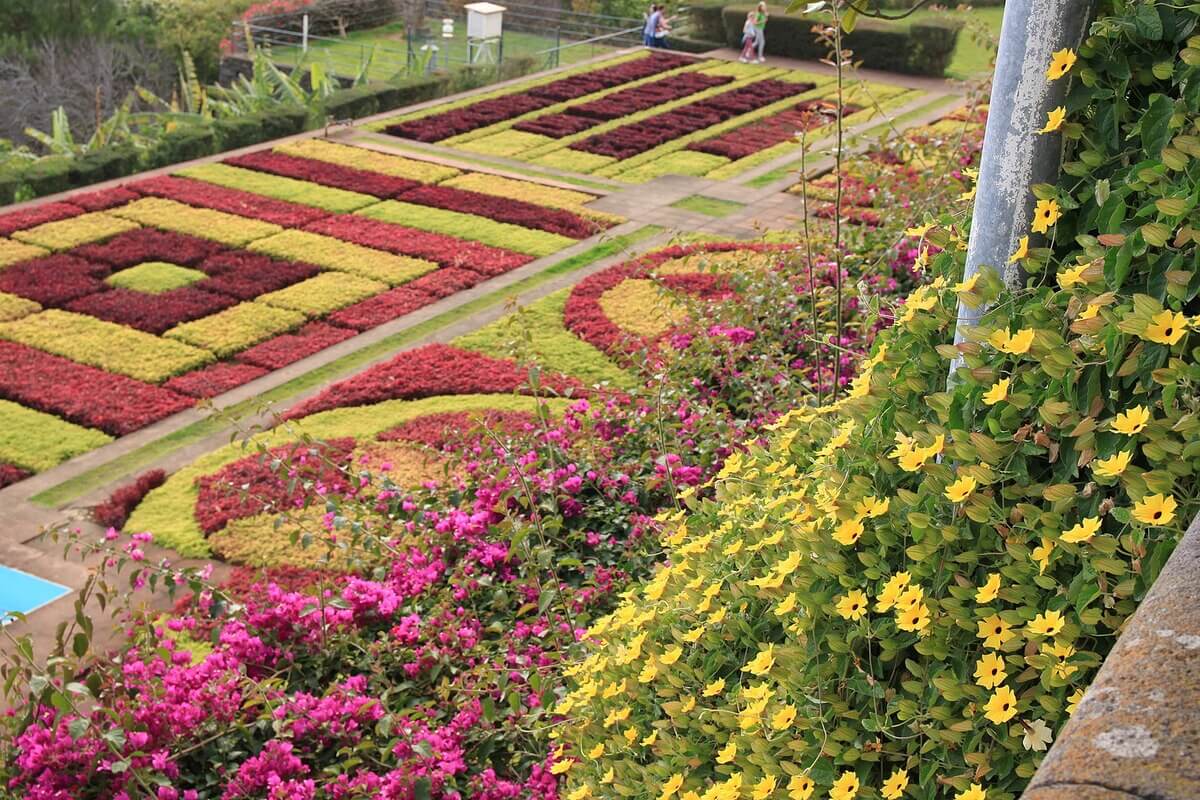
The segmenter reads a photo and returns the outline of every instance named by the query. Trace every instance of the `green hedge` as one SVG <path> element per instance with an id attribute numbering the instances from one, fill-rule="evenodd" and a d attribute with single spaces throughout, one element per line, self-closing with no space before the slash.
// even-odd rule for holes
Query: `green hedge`
<path id="1" fill-rule="evenodd" d="M 692 53 L 703 53 L 722 48 L 726 46 L 724 41 L 712 41 L 668 35 L 667 38 L 667 45 L 668 49 L 681 52 Z"/>
<path id="2" fill-rule="evenodd" d="M 216 120 L 206 125 L 184 125 L 168 133 L 149 152 L 140 152 L 129 145 L 118 145 L 97 149 L 81 156 L 50 156 L 26 163 L 0 166 L 0 206 L 21 200 L 55 193 L 133 174 L 141 170 L 169 165 L 281 138 L 323 126 L 328 118 L 341 119 L 359 118 L 432 99 L 498 80 L 508 79 L 533 71 L 537 65 L 531 58 L 512 58 L 500 67 L 477 67 L 392 83 L 374 83 L 335 92 L 311 110 L 300 106 L 281 106 L 269 111 Z"/>
<path id="3" fill-rule="evenodd" d="M 871 19 L 860 19 L 852 33 L 843 36 L 843 47 L 853 50 L 854 58 L 868 68 L 907 74 L 942 76 L 953 55 L 961 25 L 958 20 L 934 20 L 918 22 L 908 26 Z M 814 60 L 827 57 L 828 46 L 818 41 L 812 31 L 813 21 L 802 17 L 778 15 L 773 14 L 768 22 L 765 51 L 769 55 Z M 739 46 L 746 15 L 754 6 L 737 5 L 725 7 L 722 11 L 726 43 L 733 48 Z"/>
<path id="4" fill-rule="evenodd" d="M 727 37 L 723 20 L 723 5 L 697 5 L 689 8 L 690 26 L 688 31 L 690 39 L 705 41 L 725 41 Z M 737 35 L 740 42 L 740 27 Z"/>

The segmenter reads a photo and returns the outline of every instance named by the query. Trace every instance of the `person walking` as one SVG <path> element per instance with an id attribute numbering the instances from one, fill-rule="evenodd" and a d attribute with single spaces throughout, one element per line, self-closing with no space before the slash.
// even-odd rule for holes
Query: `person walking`
<path id="1" fill-rule="evenodd" d="M 655 36 L 661 17 L 661 13 L 657 4 L 652 4 L 649 11 L 643 33 L 644 46 L 649 47 L 655 47 Z"/>
<path id="2" fill-rule="evenodd" d="M 756 38 L 757 59 L 758 63 L 765 63 L 764 53 L 765 43 L 765 27 L 767 23 L 768 17 L 767 7 L 765 2 L 759 2 L 756 9 L 754 17 L 754 23 Z"/>
<path id="3" fill-rule="evenodd" d="M 659 4 L 659 20 L 654 33 L 654 46 L 660 49 L 666 49 L 666 38 L 670 31 L 670 24 L 665 12 L 666 12 L 665 6 Z"/>
<path id="4" fill-rule="evenodd" d="M 747 13 L 743 28 L 742 41 L 742 49 L 738 62 L 747 63 L 754 57 L 757 36 L 755 24 L 756 11 L 752 10 Z"/>

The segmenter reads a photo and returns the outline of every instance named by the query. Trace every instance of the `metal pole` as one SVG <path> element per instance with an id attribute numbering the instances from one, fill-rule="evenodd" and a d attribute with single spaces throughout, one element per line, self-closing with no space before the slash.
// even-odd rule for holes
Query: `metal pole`
<path id="1" fill-rule="evenodd" d="M 1000 271 L 1009 286 L 1019 285 L 1024 276 L 1017 265 L 1007 265 L 1021 237 L 1028 234 L 1035 200 L 1029 188 L 1035 183 L 1055 183 L 1061 166 L 1062 142 L 1060 133 L 1038 134 L 1050 111 L 1064 103 L 1070 77 L 1050 81 L 1045 74 L 1053 53 L 1066 48 L 1077 49 L 1094 9 L 1095 0 L 1009 0 L 1005 6 L 982 154 L 964 278 L 988 268 Z M 976 324 L 985 309 L 959 306 L 955 342 L 962 341 L 962 328 Z"/>
<path id="2" fill-rule="evenodd" d="M 302 18 L 302 51 L 307 53 L 308 49 L 309 29 L 310 19 L 308 14 L 304 14 Z"/>

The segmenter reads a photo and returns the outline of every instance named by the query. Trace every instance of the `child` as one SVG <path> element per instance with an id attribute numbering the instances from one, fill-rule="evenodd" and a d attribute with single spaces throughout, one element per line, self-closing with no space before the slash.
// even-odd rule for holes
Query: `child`
<path id="1" fill-rule="evenodd" d="M 757 38 L 757 33 L 755 23 L 755 19 L 756 15 L 755 11 L 750 11 L 747 15 L 743 28 L 742 45 L 743 45 L 739 60 L 740 62 L 745 63 L 753 60 Z"/>

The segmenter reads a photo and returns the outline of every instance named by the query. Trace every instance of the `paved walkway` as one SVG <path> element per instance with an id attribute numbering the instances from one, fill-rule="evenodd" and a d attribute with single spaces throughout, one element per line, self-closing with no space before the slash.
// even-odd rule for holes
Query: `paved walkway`
<path id="1" fill-rule="evenodd" d="M 61 559 L 61 546 L 36 538 L 46 526 L 68 524 L 99 534 L 85 512 L 135 475 L 153 467 L 173 471 L 229 441 L 237 431 L 270 423 L 276 412 L 320 391 L 329 383 L 393 357 L 396 352 L 431 342 L 445 342 L 503 316 L 508 288 L 616 236 L 632 232 L 648 224 L 664 227 L 665 232 L 640 242 L 620 254 L 555 277 L 516 295 L 516 301 L 523 305 L 636 254 L 665 244 L 677 233 L 703 233 L 732 238 L 755 238 L 764 230 L 791 227 L 802 214 L 801 200 L 783 191 L 797 181 L 799 153 L 788 154 L 726 182 L 670 175 L 636 186 L 586 175 L 573 175 L 502 158 L 481 159 L 450 148 L 404 141 L 348 127 L 331 131 L 330 138 L 387 152 L 418 157 L 459 167 L 598 194 L 591 207 L 627 217 L 627 223 L 355 337 L 213 399 L 211 408 L 185 411 L 1 491 L 4 526 L 0 527 L 0 562 L 76 589 L 85 582 L 91 566 Z M 409 331 L 476 301 L 486 301 L 483 309 L 454 320 L 395 348 L 331 373 L 325 382 L 285 397 L 275 408 L 244 407 L 256 398 L 306 374 Z M 903 127 L 926 123 L 944 114 L 962 95 L 948 82 L 861 70 L 860 78 L 926 90 L 927 95 L 892 113 L 905 116 Z M 215 427 L 210 434 L 162 451 L 153 461 L 117 470 L 113 462 L 231 408 L 243 413 Z M 74 598 L 70 595 L 32 614 L 28 623 L 13 623 L 12 634 L 31 630 L 41 653 L 51 641 L 55 623 L 72 616 Z M 56 509 L 33 503 L 33 496 L 99 469 L 109 469 L 102 485 Z M 737 203 L 718 218 L 673 205 L 694 195 Z M 810 177 L 832 169 L 831 138 L 811 144 L 805 170 Z M 826 65 L 772 58 L 771 64 L 825 73 L 832 69 Z M 709 54 L 732 59 L 738 54 L 731 50 Z M 413 108 L 438 105 L 454 98 L 443 98 Z M 496 84 L 461 96 L 496 90 Z M 228 157 L 228 153 L 194 162 L 202 163 Z M 776 177 L 762 185 L 761 177 L 777 173 Z M 396 115 L 395 110 L 362 122 Z M 290 138 L 315 137 L 316 131 Z M 878 119 L 862 127 L 879 127 Z"/>

